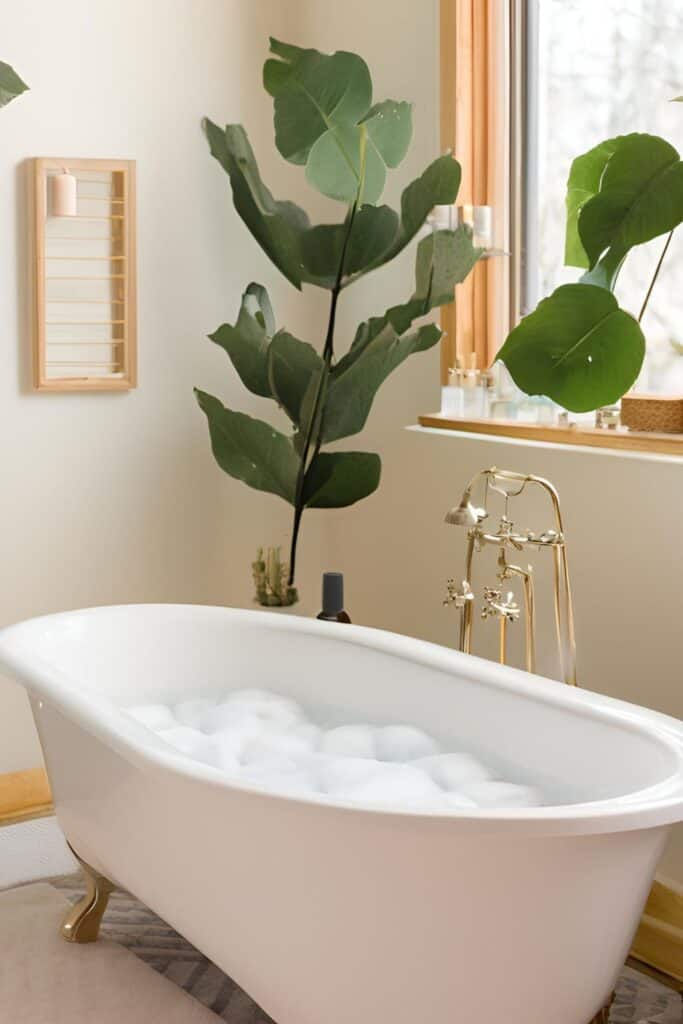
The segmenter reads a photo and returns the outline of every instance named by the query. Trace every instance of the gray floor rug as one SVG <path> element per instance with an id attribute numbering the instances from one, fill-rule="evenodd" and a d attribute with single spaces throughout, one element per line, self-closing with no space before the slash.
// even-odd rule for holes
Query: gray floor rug
<path id="1" fill-rule="evenodd" d="M 121 890 L 112 894 L 102 927 L 102 934 L 130 950 L 158 972 L 181 987 L 214 1012 L 227 1024 L 273 1024 L 272 1020 L 230 979 L 181 936 L 133 897 Z M 622 974 L 610 1018 L 610 1024 L 683 1024 L 683 1004 L 679 994 L 627 966 Z M 70 900 L 75 901 L 84 891 L 79 877 L 71 877 L 51 882 Z"/>

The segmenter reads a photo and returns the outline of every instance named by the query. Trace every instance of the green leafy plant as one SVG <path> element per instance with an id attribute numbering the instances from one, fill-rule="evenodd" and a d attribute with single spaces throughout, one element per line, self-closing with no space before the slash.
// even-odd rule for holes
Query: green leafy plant
<path id="1" fill-rule="evenodd" d="M 262 180 L 245 131 L 239 124 L 221 128 L 206 119 L 205 129 L 211 152 L 230 177 L 234 207 L 258 243 L 282 274 L 299 290 L 305 283 L 330 291 L 329 314 L 321 351 L 277 326 L 269 298 L 262 285 L 251 283 L 244 292 L 236 323 L 222 325 L 209 337 L 227 353 L 244 386 L 256 396 L 274 400 L 291 420 L 292 432 L 287 435 L 261 420 L 224 407 L 217 398 L 196 389 L 197 399 L 207 418 L 214 456 L 222 470 L 252 487 L 278 496 L 294 507 L 288 585 L 293 587 L 299 531 L 305 509 L 346 507 L 372 494 L 380 482 L 381 463 L 378 454 L 359 451 L 321 451 L 323 446 L 359 433 L 364 427 L 380 384 L 411 355 L 436 345 L 442 333 L 434 323 L 415 323 L 436 307 L 453 300 L 455 285 L 465 278 L 481 254 L 466 228 L 436 231 L 418 242 L 413 296 L 361 324 L 341 358 L 336 351 L 336 316 L 340 295 L 361 276 L 390 262 L 414 239 L 434 206 L 454 203 L 462 176 L 458 162 L 449 154 L 438 158 L 402 192 L 400 213 L 379 203 L 388 170 L 398 166 L 408 150 L 412 134 L 411 105 L 391 100 L 373 104 L 371 74 L 361 57 L 344 51 L 329 55 L 270 39 L 271 58 L 264 63 L 263 83 L 274 102 L 275 142 L 285 160 L 304 167 L 307 180 L 319 192 L 346 205 L 342 222 L 312 226 L 305 211 L 292 202 L 275 199 Z"/>
<path id="2" fill-rule="evenodd" d="M 9 64 L 0 61 L 0 107 L 3 107 L 29 88 Z"/>
<path id="3" fill-rule="evenodd" d="M 578 284 L 561 285 L 512 331 L 498 355 L 523 392 L 548 396 L 573 412 L 589 411 L 616 401 L 631 388 L 641 369 L 645 353 L 645 339 L 640 326 L 674 231 L 683 221 L 683 163 L 677 150 L 662 138 L 636 133 L 606 140 L 573 161 L 567 185 L 565 264 L 585 270 Z M 620 308 L 613 294 L 623 263 L 633 248 L 666 235 L 667 240 L 637 318 Z"/>

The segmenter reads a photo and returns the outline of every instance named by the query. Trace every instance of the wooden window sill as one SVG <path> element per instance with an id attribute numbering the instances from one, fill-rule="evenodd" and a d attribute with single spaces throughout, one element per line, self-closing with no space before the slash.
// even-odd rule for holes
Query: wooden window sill
<path id="1" fill-rule="evenodd" d="M 418 422 L 421 427 L 486 436 L 495 436 L 539 443 L 604 449 L 616 451 L 683 457 L 683 434 L 674 434 L 634 432 L 623 429 L 599 429 L 577 425 L 567 426 L 527 423 L 516 421 L 485 419 L 464 419 L 441 413 L 419 415 Z"/>

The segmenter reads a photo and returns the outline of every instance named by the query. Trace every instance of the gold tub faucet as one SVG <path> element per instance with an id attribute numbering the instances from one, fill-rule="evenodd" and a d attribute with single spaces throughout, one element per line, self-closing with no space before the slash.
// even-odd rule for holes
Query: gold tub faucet
<path id="1" fill-rule="evenodd" d="M 525 630 L 525 668 L 532 673 L 536 668 L 536 603 L 533 569 L 531 565 L 523 567 L 509 560 L 509 555 L 551 549 L 553 565 L 553 605 L 561 676 L 569 685 L 576 685 L 576 652 L 574 623 L 565 538 L 559 496 L 554 486 L 542 477 L 492 467 L 477 473 L 469 482 L 458 505 L 449 510 L 445 518 L 446 523 L 467 528 L 467 544 L 465 560 L 465 577 L 458 588 L 453 578 L 448 580 L 444 604 L 456 608 L 460 614 L 459 647 L 465 653 L 472 653 L 473 614 L 476 597 L 473 588 L 473 565 L 475 555 L 492 546 L 498 550 L 496 584 L 483 587 L 482 620 L 495 619 L 499 625 L 499 661 L 505 665 L 507 658 L 507 627 L 522 619 L 522 609 L 513 592 L 506 589 L 505 584 L 516 579 L 521 583 Z M 519 498 L 529 486 L 540 488 L 550 501 L 554 519 L 553 526 L 539 533 L 518 530 L 510 514 L 512 500 Z M 498 495 L 504 503 L 497 527 L 483 525 L 492 518 L 489 506 L 492 495 Z M 483 487 L 483 504 L 477 505 L 472 501 L 476 487 Z"/>

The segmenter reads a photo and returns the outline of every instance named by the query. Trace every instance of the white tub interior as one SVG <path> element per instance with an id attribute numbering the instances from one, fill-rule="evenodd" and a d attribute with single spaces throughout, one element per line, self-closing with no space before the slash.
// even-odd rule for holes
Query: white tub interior
<path id="1" fill-rule="evenodd" d="M 363 721 L 380 724 L 410 722 L 435 736 L 445 749 L 466 750 L 485 761 L 502 778 L 542 788 L 548 802 L 565 804 L 623 797 L 662 782 L 679 770 L 677 754 L 633 717 L 619 710 L 604 714 L 564 693 L 562 684 L 548 681 L 527 694 L 514 687 L 514 673 L 508 686 L 487 679 L 486 662 L 460 659 L 457 672 L 422 663 L 433 647 L 415 644 L 405 641 L 399 654 L 373 649 L 371 638 L 383 636 L 364 630 L 362 643 L 350 642 L 354 632 L 346 627 L 318 632 L 315 625 L 296 619 L 291 630 L 284 619 L 255 613 L 231 613 L 223 609 L 201 609 L 201 615 L 179 606 L 141 606 L 98 610 L 46 619 L 40 633 L 31 632 L 32 654 L 60 676 L 63 686 L 122 707 L 146 703 L 173 703 L 195 696 L 216 697 L 236 688 L 259 687 L 295 698 L 324 725 Z"/>

